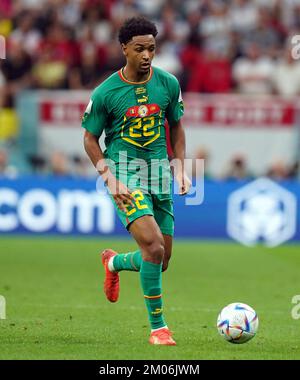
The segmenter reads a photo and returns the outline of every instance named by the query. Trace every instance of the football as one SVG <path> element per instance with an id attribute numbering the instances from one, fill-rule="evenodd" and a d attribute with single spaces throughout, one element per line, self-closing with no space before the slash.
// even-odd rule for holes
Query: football
<path id="1" fill-rule="evenodd" d="M 223 308 L 218 316 L 217 323 L 217 328 L 219 333 L 226 341 L 237 344 L 246 343 L 256 335 L 258 329 L 259 323 L 257 314 L 253 308 L 246 304 L 238 302 L 239 303 L 232 303 Z"/>

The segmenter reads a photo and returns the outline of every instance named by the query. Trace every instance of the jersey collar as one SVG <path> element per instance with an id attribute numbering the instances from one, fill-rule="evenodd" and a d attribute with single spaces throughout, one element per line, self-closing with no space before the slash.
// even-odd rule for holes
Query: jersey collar
<path id="1" fill-rule="evenodd" d="M 139 82 L 135 82 L 127 80 L 124 76 L 122 70 L 123 72 L 123 68 L 118 71 L 118 73 L 122 81 L 124 81 L 126 83 L 134 85 L 144 84 L 148 82 L 152 77 L 153 73 L 153 69 L 154 68 L 150 67 L 150 72 L 148 77 L 145 81 Z"/>

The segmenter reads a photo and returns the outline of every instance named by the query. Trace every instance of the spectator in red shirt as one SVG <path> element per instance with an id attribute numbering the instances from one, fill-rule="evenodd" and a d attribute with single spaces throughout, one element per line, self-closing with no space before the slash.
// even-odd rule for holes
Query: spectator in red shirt
<path id="1" fill-rule="evenodd" d="M 0 13 L 3 17 L 7 18 L 11 18 L 12 17 L 13 7 L 13 1 L 11 0 L 1 0 L 0 3 Z"/>
<path id="2" fill-rule="evenodd" d="M 230 62 L 224 55 L 212 50 L 209 51 L 208 50 L 202 59 L 200 53 L 197 57 L 194 63 L 189 80 L 187 84 L 186 91 L 194 92 L 213 93 L 226 93 L 230 91 L 231 87 L 231 66 Z"/>
<path id="3" fill-rule="evenodd" d="M 42 55 L 45 51 L 51 52 L 51 56 L 54 61 L 59 61 L 63 62 L 67 65 L 72 65 L 76 60 L 75 53 L 76 55 L 76 47 L 72 41 L 68 32 L 67 28 L 59 23 L 56 23 L 49 27 L 47 32 L 47 36 L 45 40 L 41 43 L 40 47 L 40 51 Z"/>
<path id="4" fill-rule="evenodd" d="M 191 33 L 187 43 L 181 52 L 180 56 L 181 64 L 184 69 L 182 75 L 182 81 L 181 86 L 183 91 L 202 91 L 202 86 L 199 82 L 195 88 L 193 83 L 195 76 L 200 77 L 203 69 L 203 60 L 201 50 L 201 39 L 197 33 Z"/>

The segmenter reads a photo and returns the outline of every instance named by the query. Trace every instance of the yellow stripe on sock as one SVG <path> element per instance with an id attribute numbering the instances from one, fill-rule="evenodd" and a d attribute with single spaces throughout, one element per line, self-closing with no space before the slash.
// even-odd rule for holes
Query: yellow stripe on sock
<path id="1" fill-rule="evenodd" d="M 163 297 L 162 296 L 162 294 L 155 296 L 150 296 L 144 295 L 144 298 L 151 299 L 155 299 Z"/>

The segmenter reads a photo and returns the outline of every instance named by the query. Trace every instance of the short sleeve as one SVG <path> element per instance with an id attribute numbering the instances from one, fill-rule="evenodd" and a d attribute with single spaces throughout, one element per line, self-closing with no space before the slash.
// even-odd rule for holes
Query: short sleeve
<path id="1" fill-rule="evenodd" d="M 84 115 L 82 119 L 82 127 L 86 129 L 89 132 L 96 136 L 101 136 L 101 135 L 107 124 L 108 115 L 102 98 L 99 94 L 92 94 L 90 101 L 85 111 Z"/>
<path id="2" fill-rule="evenodd" d="M 180 86 L 178 81 L 173 75 L 169 83 L 170 98 L 170 102 L 166 112 L 166 117 L 170 125 L 177 123 L 181 118 L 184 114 L 184 108 L 182 96 Z"/>

